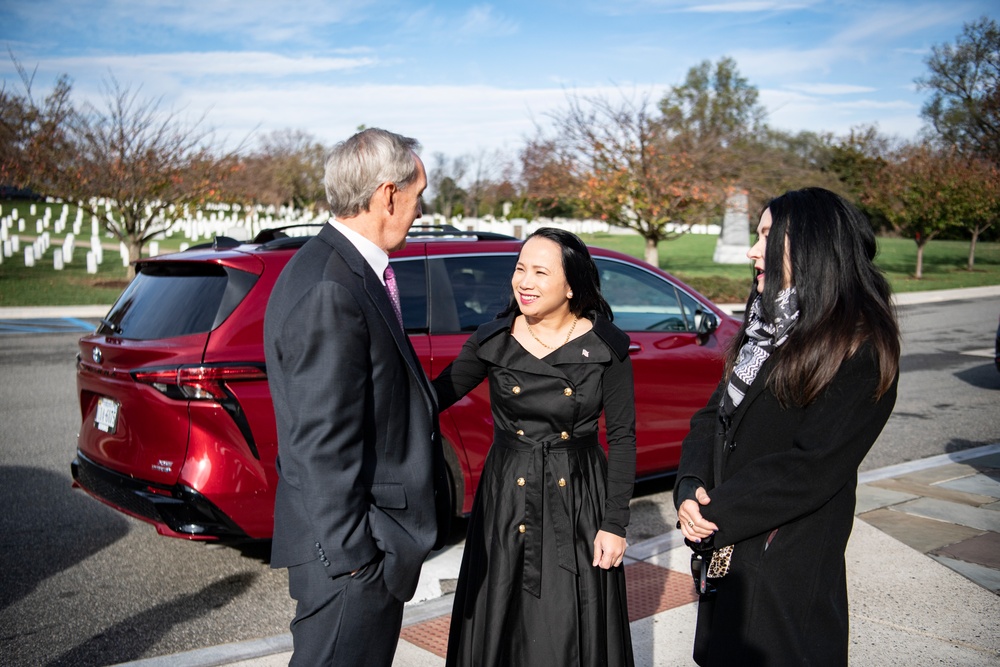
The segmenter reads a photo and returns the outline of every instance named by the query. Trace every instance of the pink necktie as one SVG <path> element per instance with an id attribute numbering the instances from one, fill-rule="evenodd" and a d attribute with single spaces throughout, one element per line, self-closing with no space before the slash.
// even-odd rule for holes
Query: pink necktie
<path id="1" fill-rule="evenodd" d="M 385 286 L 391 300 L 393 307 L 401 328 L 405 329 L 402 318 L 400 300 L 398 288 L 394 272 L 391 266 L 387 266 L 384 273 L 385 282 Z"/>

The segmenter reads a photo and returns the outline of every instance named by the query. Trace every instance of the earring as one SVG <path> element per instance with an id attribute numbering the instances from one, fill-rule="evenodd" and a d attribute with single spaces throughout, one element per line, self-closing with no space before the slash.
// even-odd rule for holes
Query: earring
<path id="1" fill-rule="evenodd" d="M 572 299 L 573 297 L 573 293 L 571 289 L 567 294 L 567 299 Z"/>

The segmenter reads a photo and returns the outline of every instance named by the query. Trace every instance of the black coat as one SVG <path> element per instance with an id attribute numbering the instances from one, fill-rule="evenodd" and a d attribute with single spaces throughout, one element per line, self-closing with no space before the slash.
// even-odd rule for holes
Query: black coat
<path id="1" fill-rule="evenodd" d="M 454 602 L 446 664 L 482 667 L 628 667 L 633 664 L 623 567 L 602 570 L 592 565 L 594 539 L 600 529 L 625 536 L 635 472 L 634 389 L 628 337 L 607 320 L 597 317 L 593 329 L 539 359 L 529 354 L 511 334 L 512 317 L 484 324 L 470 338 L 455 361 L 433 381 L 444 409 L 488 378 L 495 433 L 476 494 Z M 598 440 L 599 418 L 604 412 L 609 453 L 606 459 Z"/>
<path id="2" fill-rule="evenodd" d="M 675 502 L 679 505 L 696 485 L 704 485 L 712 501 L 701 509 L 702 515 L 719 526 L 714 546 L 736 545 L 728 575 L 716 580 L 717 594 L 700 602 L 694 656 L 700 665 L 847 665 L 848 609 L 844 555 L 854 519 L 858 468 L 888 419 L 896 399 L 896 381 L 879 400 L 873 400 L 879 380 L 879 366 L 871 347 L 867 345 L 843 364 L 827 389 L 809 406 L 783 408 L 765 384 L 772 364 L 766 361 L 726 430 L 718 419 L 718 404 L 726 383 L 721 383 L 705 408 L 692 417 L 691 431 L 683 444 Z"/>
<path id="3" fill-rule="evenodd" d="M 322 561 L 332 577 L 359 569 L 384 552 L 384 578 L 389 591 L 402 602 L 412 598 L 424 557 L 443 536 L 447 513 L 444 465 L 437 425 L 437 406 L 434 393 L 396 316 L 384 286 L 357 249 L 339 232 L 328 225 L 296 253 L 275 283 L 265 315 L 264 336 L 268 378 L 275 411 L 279 451 L 271 567 L 288 567 L 314 560 Z"/>

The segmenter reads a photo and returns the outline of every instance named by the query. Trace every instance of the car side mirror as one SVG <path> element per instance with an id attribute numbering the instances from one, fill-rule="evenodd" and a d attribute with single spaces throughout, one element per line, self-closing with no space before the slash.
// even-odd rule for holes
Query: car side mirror
<path id="1" fill-rule="evenodd" d="M 714 313 L 704 311 L 699 308 L 695 314 L 697 339 L 700 345 L 704 345 L 707 341 L 708 337 L 719 327 L 720 322 Z"/>

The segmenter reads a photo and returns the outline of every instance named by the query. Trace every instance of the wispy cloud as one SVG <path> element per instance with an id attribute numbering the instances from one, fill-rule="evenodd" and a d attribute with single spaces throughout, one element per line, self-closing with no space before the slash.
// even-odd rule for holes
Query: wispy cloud
<path id="1" fill-rule="evenodd" d="M 180 52 L 165 54 L 153 54 L 134 56 L 93 56 L 51 59 L 42 63 L 47 69 L 71 71 L 99 69 L 116 73 L 149 72 L 172 74 L 185 79 L 191 78 L 239 76 L 247 75 L 269 77 L 282 77 L 290 74 L 303 75 L 345 71 L 377 66 L 381 63 L 377 57 L 336 57 L 290 56 L 266 52 Z"/>
<path id="2" fill-rule="evenodd" d="M 588 8 L 596 13 L 612 15 L 635 14 L 644 12 L 653 13 L 679 12 L 684 13 L 726 14 L 742 14 L 768 12 L 787 12 L 807 8 L 818 4 L 822 0 L 735 0 L 719 2 L 704 2 L 697 0 L 619 0 L 615 2 L 596 2 L 588 3 Z"/>
<path id="3" fill-rule="evenodd" d="M 873 5 L 871 10 L 856 18 L 849 27 L 839 32 L 830 39 L 829 43 L 848 44 L 858 46 L 870 50 L 893 39 L 913 34 L 943 24 L 953 22 L 956 17 L 968 11 L 957 3 L 924 3 L 915 5 L 908 4 L 904 5 L 884 6 Z"/>
<path id="4" fill-rule="evenodd" d="M 682 11 L 700 13 L 753 13 L 783 11 L 791 11 L 806 8 L 815 3 L 811 2 L 783 2 L 779 0 L 749 0 L 742 1 L 702 4 L 695 4 L 685 7 Z"/>
<path id="5" fill-rule="evenodd" d="M 497 37 L 515 34 L 518 30 L 519 26 L 518 22 L 497 13 L 494 7 L 490 5 L 479 5 L 469 9 L 459 20 L 459 32 L 466 37 L 482 36 L 484 35 Z"/>
<path id="6" fill-rule="evenodd" d="M 832 96 L 874 92 L 877 88 L 847 84 L 805 83 L 794 83 L 784 86 L 790 90 L 799 91 L 810 94 Z"/>

